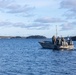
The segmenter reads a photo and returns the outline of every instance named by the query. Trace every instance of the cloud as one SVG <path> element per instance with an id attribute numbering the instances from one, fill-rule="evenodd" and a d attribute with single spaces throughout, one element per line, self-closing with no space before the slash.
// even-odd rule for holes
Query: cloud
<path id="1" fill-rule="evenodd" d="M 31 14 L 31 13 L 33 10 L 35 8 L 28 5 L 24 4 L 26 5 L 22 5 L 14 2 L 15 1 L 9 0 L 0 0 L 0 11 L 13 14 L 25 14 L 26 16 Z"/>
<path id="2" fill-rule="evenodd" d="M 72 30 L 76 28 L 76 22 L 68 23 L 70 22 L 63 24 L 61 26 L 61 30 Z"/>
<path id="3" fill-rule="evenodd" d="M 38 8 L 46 7 L 49 6 L 53 7 L 55 3 L 55 2 L 56 1 L 52 0 L 48 2 L 47 0 L 25 0 L 26 2 L 27 3 L 33 6 L 33 5 Z"/>
<path id="4" fill-rule="evenodd" d="M 0 8 L 6 8 L 9 4 L 13 2 L 12 0 L 0 0 Z"/>
<path id="5" fill-rule="evenodd" d="M 46 24 L 42 23 L 44 24 L 40 23 L 34 23 L 32 24 L 27 26 L 27 28 L 32 29 L 42 30 L 49 29 L 50 28 L 50 24 Z"/>
<path id="6" fill-rule="evenodd" d="M 52 18 L 46 17 L 44 18 L 39 18 L 35 20 L 35 22 L 44 23 L 54 23 L 65 22 L 65 20 L 61 20 L 60 18 Z"/>
<path id="7" fill-rule="evenodd" d="M 12 23 L 10 22 L 0 22 L 0 27 L 4 26 L 8 26 L 8 27 L 12 25 Z"/>
<path id="8" fill-rule="evenodd" d="M 26 25 L 23 23 L 16 23 L 12 24 L 12 26 L 17 27 L 28 29 L 35 30 L 33 29 L 38 30 L 42 30 L 49 29 L 49 26 L 51 25 L 48 24 L 36 23 Z"/>
<path id="9" fill-rule="evenodd" d="M 26 13 L 31 12 L 29 11 L 35 8 L 31 7 L 27 6 L 29 5 L 20 6 L 22 5 L 12 4 L 7 7 L 8 11 L 6 12 L 11 13 Z"/>
<path id="10" fill-rule="evenodd" d="M 0 27 L 18 27 L 28 29 L 33 29 L 37 30 L 35 29 L 39 30 L 43 30 L 51 28 L 49 26 L 51 25 L 49 24 L 36 23 L 26 25 L 25 23 L 17 22 L 18 23 L 6 22 L 0 22 Z"/>
<path id="11" fill-rule="evenodd" d="M 65 15 L 66 16 L 70 18 L 74 18 L 75 17 L 76 19 L 75 15 L 76 17 L 76 0 L 62 0 L 60 4 L 60 8 L 66 9 L 67 11 Z"/>
<path id="12" fill-rule="evenodd" d="M 27 24 L 26 26 L 25 23 L 19 22 L 15 23 L 11 22 L 5 22 L 7 21 L 3 22 L 0 22 L 0 27 L 17 27 L 24 28 L 28 28 Z"/>
<path id="13" fill-rule="evenodd" d="M 76 0 L 62 0 L 61 5 L 62 8 L 71 9 L 75 8 L 76 6 Z"/>

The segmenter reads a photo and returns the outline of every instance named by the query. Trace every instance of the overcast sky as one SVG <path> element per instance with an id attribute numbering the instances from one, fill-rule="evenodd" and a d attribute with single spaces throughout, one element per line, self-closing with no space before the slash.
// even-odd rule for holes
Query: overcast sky
<path id="1" fill-rule="evenodd" d="M 56 34 L 56 26 L 57 24 L 58 35 L 61 36 L 69 36 L 76 35 L 75 30 L 76 32 L 76 0 L 0 0 L 0 35 L 5 36 L 21 36 L 38 35 L 43 35 L 47 37 L 50 37 Z"/>

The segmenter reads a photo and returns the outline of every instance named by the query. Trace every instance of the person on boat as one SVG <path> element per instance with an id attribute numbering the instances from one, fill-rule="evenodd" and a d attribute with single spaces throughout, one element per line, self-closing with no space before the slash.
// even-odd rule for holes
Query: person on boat
<path id="1" fill-rule="evenodd" d="M 70 45 L 73 45 L 73 42 L 71 38 L 70 41 Z"/>
<path id="2" fill-rule="evenodd" d="M 61 41 L 64 42 L 65 41 L 64 37 L 61 37 Z"/>
<path id="3" fill-rule="evenodd" d="M 61 45 L 61 38 L 59 37 L 57 37 L 56 42 L 57 45 Z"/>
<path id="4" fill-rule="evenodd" d="M 61 37 L 61 45 L 64 45 L 65 41 L 64 37 Z"/>
<path id="5" fill-rule="evenodd" d="M 68 45 L 73 45 L 73 42 L 71 38 L 68 38 Z"/>
<path id="6" fill-rule="evenodd" d="M 52 43 L 55 44 L 56 44 L 56 37 L 54 35 L 52 38 Z"/>
<path id="7" fill-rule="evenodd" d="M 67 40 L 69 46 L 70 44 L 70 38 L 68 36 Z"/>

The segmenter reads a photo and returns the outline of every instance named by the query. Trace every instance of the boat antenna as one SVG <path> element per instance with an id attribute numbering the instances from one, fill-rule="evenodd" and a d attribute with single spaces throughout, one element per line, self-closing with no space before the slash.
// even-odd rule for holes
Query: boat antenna
<path id="1" fill-rule="evenodd" d="M 57 24 L 56 27 L 56 38 L 58 33 L 57 32 Z"/>

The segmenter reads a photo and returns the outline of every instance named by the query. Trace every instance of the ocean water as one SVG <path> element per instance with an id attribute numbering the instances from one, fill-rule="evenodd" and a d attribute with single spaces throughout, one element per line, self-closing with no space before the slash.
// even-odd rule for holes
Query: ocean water
<path id="1" fill-rule="evenodd" d="M 48 49 L 42 49 L 38 42 L 42 40 L 43 39 L 0 39 L 0 75 L 76 75 L 76 50 L 66 50 L 68 51 L 62 50 L 60 51 Z M 75 46 L 76 48 L 76 42 L 74 42 Z"/>

